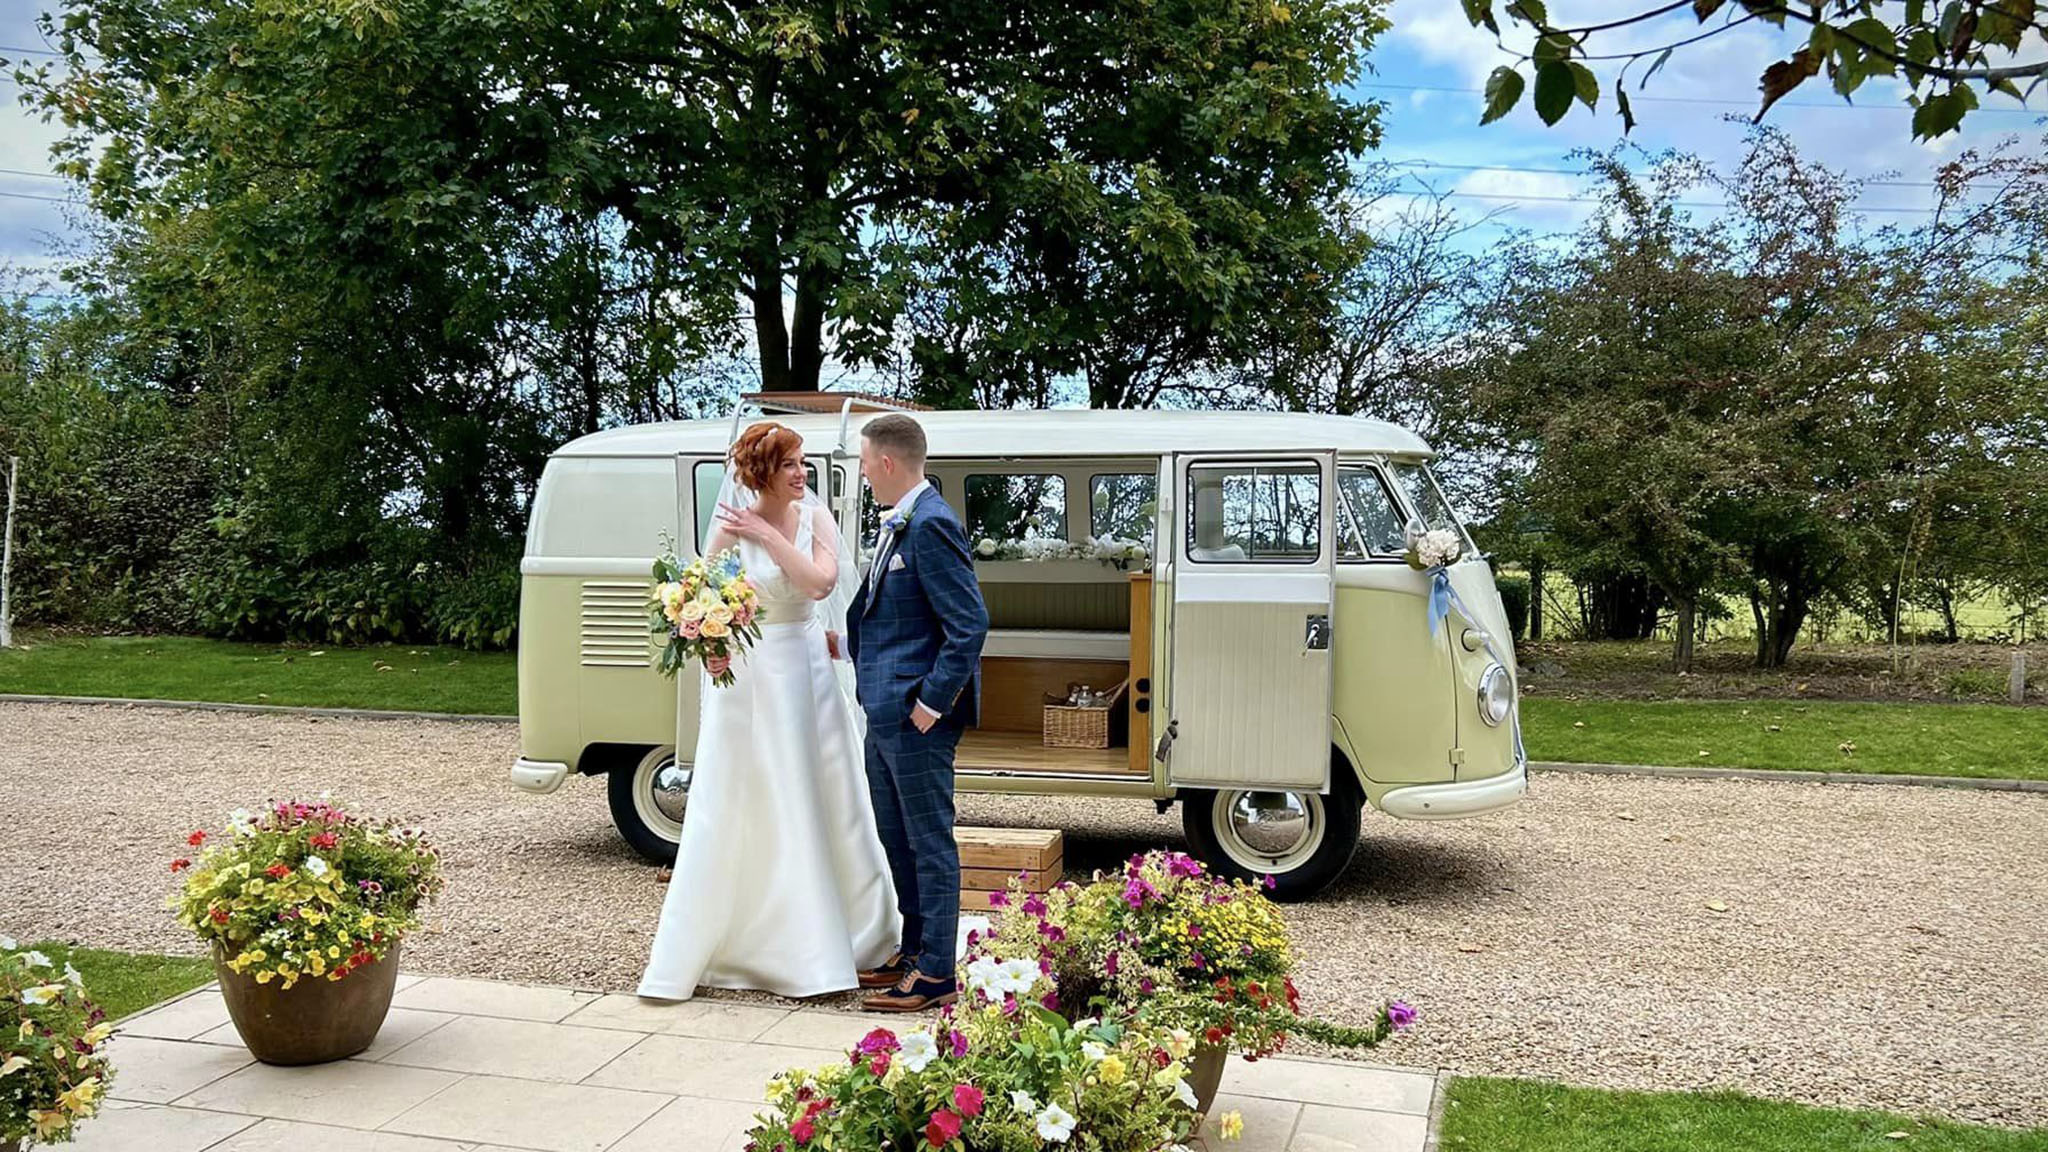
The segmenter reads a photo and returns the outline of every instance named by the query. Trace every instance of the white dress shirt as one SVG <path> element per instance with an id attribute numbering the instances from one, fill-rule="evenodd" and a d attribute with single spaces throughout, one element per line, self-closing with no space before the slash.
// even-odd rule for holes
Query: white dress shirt
<path id="1" fill-rule="evenodd" d="M 886 570 L 885 566 L 896 542 L 894 532 L 887 525 L 900 511 L 907 516 L 921 497 L 931 486 L 929 480 L 921 480 L 882 516 L 883 525 L 878 534 L 869 576 L 870 583 L 877 581 Z M 941 718 L 942 712 L 919 699 L 914 706 L 916 710 L 923 713 L 934 723 Z"/>

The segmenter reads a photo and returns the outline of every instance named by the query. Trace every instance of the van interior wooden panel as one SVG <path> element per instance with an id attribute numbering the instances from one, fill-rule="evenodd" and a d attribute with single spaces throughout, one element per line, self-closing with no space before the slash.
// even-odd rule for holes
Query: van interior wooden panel
<path id="1" fill-rule="evenodd" d="M 1125 583 L 1120 577 L 1097 582 L 1075 583 L 1045 583 L 982 581 L 980 585 L 990 618 L 990 628 L 1002 629 L 1126 631 L 1129 624 L 1129 594 Z M 1106 569 L 1114 577 L 1122 576 L 1113 569 Z"/>
<path id="2" fill-rule="evenodd" d="M 1127 743 L 1130 772 L 1141 773 L 1149 771 L 1151 746 L 1148 722 L 1150 704 L 1141 710 L 1140 701 L 1149 701 L 1152 689 L 1151 635 L 1153 583 L 1149 573 L 1132 573 L 1129 579 L 1130 630 L 1129 659 L 1130 687 L 1123 706 L 1128 709 Z"/>
<path id="3" fill-rule="evenodd" d="M 1035 740 L 1042 738 L 1044 695 L 1064 695 L 1070 683 L 1083 683 L 1104 691 L 1128 676 L 1128 662 L 1034 658 L 983 657 L 982 666 L 982 695 L 979 727 L 990 732 L 1028 733 Z"/>
<path id="4" fill-rule="evenodd" d="M 1125 777 L 1132 775 L 1126 750 L 1119 747 L 1103 749 L 1050 748 L 1043 746 L 1041 732 L 1012 732 L 975 729 L 964 734 L 956 755 L 956 767 L 963 770 L 1102 775 Z"/>

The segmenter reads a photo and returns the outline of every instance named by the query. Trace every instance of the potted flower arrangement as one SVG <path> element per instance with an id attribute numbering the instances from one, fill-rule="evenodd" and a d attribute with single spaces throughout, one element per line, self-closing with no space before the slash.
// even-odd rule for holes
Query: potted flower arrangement
<path id="1" fill-rule="evenodd" d="M 1099 874 L 1088 884 L 1063 883 L 1044 894 L 1024 892 L 1018 883 L 990 897 L 999 910 L 991 934 L 970 944 L 988 962 L 1037 964 L 1050 974 L 1061 991 L 1056 1008 L 1068 1014 L 1129 1012 L 1158 1026 L 1187 1033 L 1198 1043 L 1190 1080 L 1204 1110 L 1214 1095 L 1230 1051 L 1253 1060 L 1280 1050 L 1293 1034 L 1338 1047 L 1371 1047 L 1414 1022 L 1415 1010 L 1398 1000 L 1385 1004 L 1368 1028 L 1338 1025 L 1301 1014 L 1287 929 L 1277 907 L 1255 885 L 1211 874 L 1201 862 L 1179 852 L 1156 851 L 1132 857 L 1118 874 Z"/>
<path id="2" fill-rule="evenodd" d="M 922 1149 L 932 1152 L 1021 1152 L 1071 1148 L 1118 1152 L 1183 1152 L 1201 1120 L 1188 1081 L 1193 1038 L 1132 1019 L 1069 1021 L 1038 1002 L 1052 997 L 1053 982 L 1032 964 L 994 971 L 992 961 L 969 976 L 969 997 L 940 1013 L 932 1027 L 899 1035 L 879 1027 L 852 1049 L 844 1062 L 814 1070 L 796 1069 L 775 1078 L 767 1088 L 769 1111 L 756 1120 L 747 1148 L 761 1152 L 831 1149 L 840 1152 Z M 1235 1113 L 1223 1122 L 1226 1132 L 1242 1127 Z"/>
<path id="3" fill-rule="evenodd" d="M 224 998 L 237 1031 L 256 1059 L 273 1064 L 308 1064 L 344 1058 L 368 1048 L 381 1026 L 394 992 L 400 941 L 419 921 L 421 907 L 442 889 L 438 855 L 419 829 L 391 821 L 371 823 L 323 799 L 315 803 L 279 802 L 258 816 L 238 809 L 225 836 L 191 832 L 187 844 L 204 850 L 197 862 L 182 857 L 171 862 L 172 872 L 185 874 L 183 889 L 169 899 L 181 922 L 211 946 Z"/>
<path id="4" fill-rule="evenodd" d="M 49 1144 L 70 1141 L 79 1122 L 95 1115 L 113 1075 L 102 1047 L 114 1030 L 102 1010 L 87 997 L 79 974 L 68 962 L 60 974 L 46 955 L 36 951 L 19 951 L 14 940 L 0 937 L 0 1152 L 15 1152 L 26 1143 Z"/>

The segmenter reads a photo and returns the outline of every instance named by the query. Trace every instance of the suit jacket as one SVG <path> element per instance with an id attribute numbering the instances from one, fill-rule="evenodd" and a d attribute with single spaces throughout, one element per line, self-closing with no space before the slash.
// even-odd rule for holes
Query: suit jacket
<path id="1" fill-rule="evenodd" d="M 847 648 L 855 664 L 857 697 L 873 719 L 904 722 L 918 700 L 941 713 L 942 722 L 966 726 L 979 720 L 980 656 L 988 628 L 988 615 L 975 577 L 970 549 L 961 522 L 935 490 L 928 490 L 916 501 L 881 566 L 867 574 L 848 613 Z"/>

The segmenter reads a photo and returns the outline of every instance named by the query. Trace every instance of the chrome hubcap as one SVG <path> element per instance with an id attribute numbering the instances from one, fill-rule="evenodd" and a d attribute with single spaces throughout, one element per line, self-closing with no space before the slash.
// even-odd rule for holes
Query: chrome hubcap
<path id="1" fill-rule="evenodd" d="M 1314 853 L 1326 831 L 1321 796 L 1283 791 L 1235 791 L 1222 794 L 1215 805 L 1214 820 L 1219 841 L 1232 858 L 1247 869 L 1264 873 L 1280 873 L 1292 870 Z"/>
<path id="2" fill-rule="evenodd" d="M 673 749 L 662 749 L 648 754 L 636 769 L 635 806 L 642 821 L 648 829 L 668 839 L 679 840 L 688 804 L 688 795 L 693 777 L 693 766 L 677 763 Z"/>

